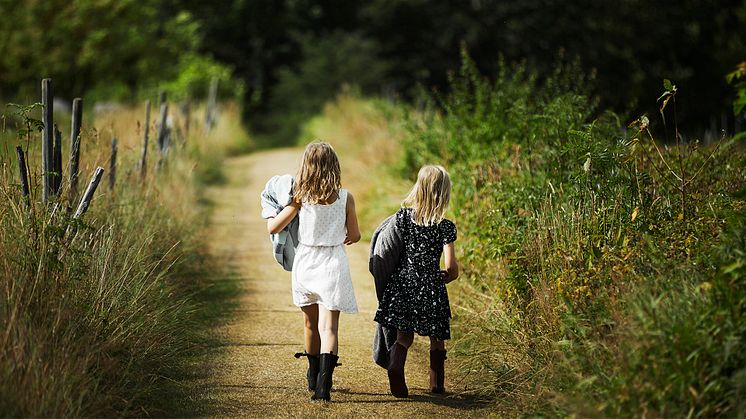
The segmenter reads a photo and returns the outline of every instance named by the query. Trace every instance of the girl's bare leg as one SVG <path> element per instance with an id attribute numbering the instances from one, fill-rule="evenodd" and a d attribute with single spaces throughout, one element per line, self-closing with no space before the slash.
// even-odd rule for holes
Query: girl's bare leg
<path id="1" fill-rule="evenodd" d="M 412 345 L 414 337 L 414 332 L 406 332 L 398 331 L 397 334 L 397 339 L 396 343 L 398 343 L 402 346 L 407 349 Z"/>
<path id="2" fill-rule="evenodd" d="M 437 350 L 444 351 L 445 349 L 445 341 L 441 340 L 438 340 L 431 337 L 430 340 L 430 349 L 433 350 Z"/>
<path id="3" fill-rule="evenodd" d="M 319 333 L 319 310 L 318 305 L 314 304 L 308 306 L 300 307 L 304 315 L 304 327 L 305 349 L 308 354 L 317 355 L 320 353 L 321 340 Z"/>
<path id="4" fill-rule="evenodd" d="M 318 330 L 321 340 L 320 348 L 322 353 L 338 354 L 338 324 L 340 312 L 335 310 L 329 310 L 322 306 L 318 305 Z"/>

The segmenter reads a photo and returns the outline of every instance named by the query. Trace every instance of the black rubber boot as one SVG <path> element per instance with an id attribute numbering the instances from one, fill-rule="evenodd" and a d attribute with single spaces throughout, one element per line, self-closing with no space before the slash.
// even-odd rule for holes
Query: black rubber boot
<path id="1" fill-rule="evenodd" d="M 388 369 L 388 376 L 392 395 L 398 398 L 408 398 L 408 389 L 406 383 L 404 370 L 408 349 L 399 343 L 395 343 L 389 352 L 389 357 L 390 361 Z"/>
<path id="2" fill-rule="evenodd" d="M 339 357 L 331 353 L 322 353 L 320 356 L 320 363 L 318 376 L 315 391 L 311 398 L 313 400 L 320 400 L 331 401 L 330 393 L 332 386 L 332 382 L 333 372 L 337 364 Z"/>
<path id="3" fill-rule="evenodd" d="M 308 391 L 315 391 L 319 369 L 320 359 L 319 355 L 314 355 L 305 352 L 301 353 L 296 353 L 295 356 L 297 358 L 303 357 L 307 357 L 309 365 L 307 371 Z"/>
<path id="4" fill-rule="evenodd" d="M 429 374 L 430 382 L 429 386 L 432 393 L 441 394 L 445 392 L 444 383 L 444 378 L 445 374 L 444 367 L 444 361 L 447 359 L 446 354 L 446 350 L 440 350 L 436 349 L 430 351 L 430 367 Z"/>

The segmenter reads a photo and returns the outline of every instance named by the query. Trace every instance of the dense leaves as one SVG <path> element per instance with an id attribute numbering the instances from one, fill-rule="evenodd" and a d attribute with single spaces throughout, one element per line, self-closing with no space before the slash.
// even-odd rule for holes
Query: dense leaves
<path id="1" fill-rule="evenodd" d="M 462 70 L 452 78 L 449 93 L 436 96 L 426 113 L 410 118 L 401 167 L 410 178 L 423 163 L 442 162 L 450 169 L 454 183 L 452 207 L 461 232 L 459 243 L 466 281 L 457 305 L 463 309 L 456 324 L 458 360 L 484 393 L 518 406 L 518 411 L 554 415 L 578 412 L 585 416 L 651 414 L 655 416 L 697 416 L 734 415 L 741 410 L 746 346 L 743 330 L 744 203 L 738 192 L 746 182 L 741 143 L 737 138 L 705 149 L 693 144 L 665 147 L 649 132 L 649 119 L 643 116 L 624 131 L 616 115 L 597 113 L 577 69 L 565 67 L 549 78 L 540 79 L 520 66 L 502 65 L 494 81 L 487 80 L 466 56 Z M 666 81 L 661 102 L 679 100 L 680 88 Z"/>

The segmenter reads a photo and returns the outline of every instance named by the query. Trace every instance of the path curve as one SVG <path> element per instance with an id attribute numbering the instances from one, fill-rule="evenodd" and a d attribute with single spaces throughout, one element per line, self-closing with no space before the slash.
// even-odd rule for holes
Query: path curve
<path id="1" fill-rule="evenodd" d="M 410 399 L 395 399 L 389 392 L 386 372 L 371 361 L 371 345 L 374 328 L 373 316 L 377 306 L 372 278 L 367 270 L 368 243 L 361 242 L 347 248 L 359 310 L 355 315 L 341 314 L 339 348 L 341 366 L 335 370 L 331 403 L 310 402 L 310 394 L 305 389 L 306 359 L 296 360 L 292 353 L 303 350 L 302 313 L 292 304 L 290 273 L 282 270 L 272 257 L 265 223 L 260 217 L 259 195 L 267 179 L 274 174 L 295 173 L 303 149 L 292 148 L 270 150 L 228 159 L 224 167 L 227 183 L 208 189 L 208 196 L 214 203 L 209 236 L 210 251 L 233 275 L 237 275 L 242 289 L 236 316 L 227 324 L 220 326 L 215 332 L 227 345 L 219 354 L 217 359 L 210 359 L 210 374 L 204 385 L 207 410 L 218 416 L 280 417 L 337 416 L 378 417 L 406 416 L 472 417 L 488 415 L 484 407 L 456 395 L 436 396 L 427 393 L 428 351 L 426 338 L 418 337 L 409 355 L 406 368 Z M 446 388 L 453 390 L 447 374 Z"/>

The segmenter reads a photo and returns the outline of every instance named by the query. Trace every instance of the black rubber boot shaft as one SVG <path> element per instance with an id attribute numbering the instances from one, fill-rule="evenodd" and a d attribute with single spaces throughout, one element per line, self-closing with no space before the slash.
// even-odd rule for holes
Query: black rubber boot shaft
<path id="1" fill-rule="evenodd" d="M 331 401 L 330 393 L 333 382 L 333 372 L 337 364 L 338 356 L 330 353 L 322 353 L 320 356 L 320 363 L 318 376 L 315 391 L 311 398 L 313 400 L 320 400 Z"/>
<path id="2" fill-rule="evenodd" d="M 307 355 L 309 366 L 307 371 L 308 391 L 315 391 L 320 365 L 320 360 L 319 355 L 311 355 Z"/>

